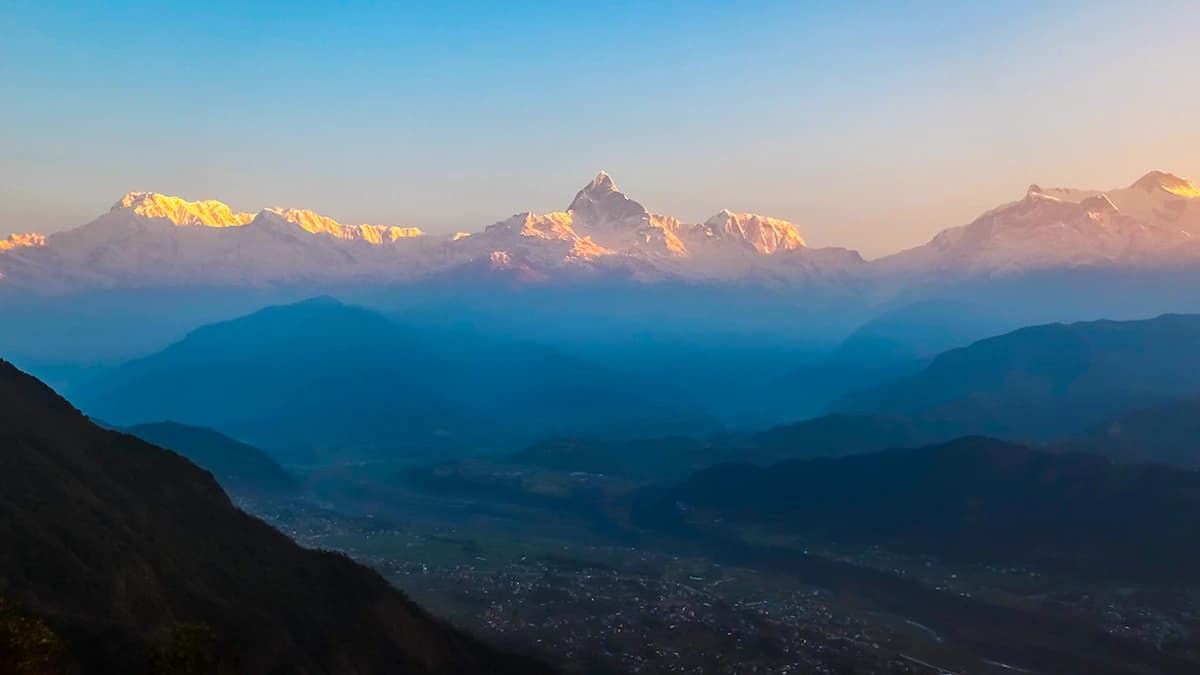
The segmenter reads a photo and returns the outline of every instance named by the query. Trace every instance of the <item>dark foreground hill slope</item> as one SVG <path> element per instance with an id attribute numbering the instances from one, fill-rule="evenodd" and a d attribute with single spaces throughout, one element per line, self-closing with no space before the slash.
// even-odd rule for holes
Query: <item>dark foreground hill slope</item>
<path id="1" fill-rule="evenodd" d="M 718 519 L 773 527 L 819 541 L 868 545 L 984 563 L 1033 565 L 1070 573 L 1142 579 L 1192 579 L 1200 562 L 1200 545 L 1192 535 L 1200 522 L 1200 473 L 1150 465 L 1121 464 L 1091 455 L 1048 452 L 980 437 L 968 437 L 942 444 L 830 459 L 784 462 L 768 467 L 731 463 L 696 472 L 684 482 L 665 489 L 649 489 L 640 497 L 639 516 L 644 522 L 667 523 L 684 519 L 701 523 Z"/>
<path id="2" fill-rule="evenodd" d="M 1056 438 L 1075 435 L 1118 413 L 1200 393 L 1200 315 L 1164 315 L 1153 319 L 1134 321 L 1100 321 L 1032 326 L 940 354 L 923 372 L 850 396 L 838 408 L 845 411 L 908 417 L 944 429 L 1009 437 Z"/>
<path id="3" fill-rule="evenodd" d="M 211 472 L 224 488 L 236 491 L 252 491 L 285 492 L 297 487 L 297 480 L 263 451 L 210 429 L 171 422 L 158 422 L 137 425 L 127 428 L 127 432 L 145 441 L 173 451 L 185 457 L 197 465 Z"/>
<path id="4" fill-rule="evenodd" d="M 319 673 L 323 674 L 540 672 L 540 667 L 497 652 L 430 617 L 376 574 L 339 555 L 303 549 L 278 532 L 235 508 L 210 475 L 181 457 L 124 434 L 101 429 L 35 379 L 0 360 L 0 601 L 0 619 L 7 630 L 0 645 L 1 670 L 21 663 L 39 672 L 121 673 Z"/>

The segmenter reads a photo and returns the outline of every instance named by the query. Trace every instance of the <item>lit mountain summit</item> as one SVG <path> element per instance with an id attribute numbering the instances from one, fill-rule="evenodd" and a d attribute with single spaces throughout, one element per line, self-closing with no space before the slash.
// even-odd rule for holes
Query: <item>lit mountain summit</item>
<path id="1" fill-rule="evenodd" d="M 1104 191 L 1031 186 L 1023 198 L 990 210 L 969 224 L 944 230 L 927 244 L 871 262 L 844 248 L 808 248 L 797 226 L 785 220 L 725 209 L 698 224 L 653 212 L 621 191 L 603 170 L 584 186 L 563 211 L 519 213 L 471 233 L 431 235 L 412 225 L 346 224 L 302 208 L 267 208 L 254 213 L 236 211 L 220 201 L 191 201 L 150 192 L 130 192 L 117 201 L 109 212 L 80 227 L 50 235 L 14 235 L 0 242 L 0 279 L 5 287 L 59 293 L 85 289 L 201 285 L 283 285 L 309 282 L 398 283 L 508 270 L 524 281 L 622 279 L 638 282 L 746 282 L 788 286 L 858 280 L 889 284 L 894 280 L 1010 275 L 1039 270 L 1105 266 L 1154 266 L 1187 264 L 1200 258 L 1200 190 L 1185 179 L 1155 170 L 1127 187 Z"/>

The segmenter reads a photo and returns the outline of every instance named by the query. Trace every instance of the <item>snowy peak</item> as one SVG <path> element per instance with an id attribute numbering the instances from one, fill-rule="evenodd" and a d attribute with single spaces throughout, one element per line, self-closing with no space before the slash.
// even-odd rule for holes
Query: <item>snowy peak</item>
<path id="1" fill-rule="evenodd" d="M 0 252 L 8 251 L 23 248 L 32 248 L 45 246 L 47 238 L 43 235 L 35 233 L 26 233 L 24 234 L 13 234 L 4 239 L 0 239 Z"/>
<path id="2" fill-rule="evenodd" d="M 489 226 L 482 233 L 454 239 L 450 243 L 451 260 L 471 260 L 490 259 L 494 268 L 497 260 L 509 261 L 520 260 L 524 264 L 553 267 L 568 263 L 593 260 L 603 256 L 612 255 L 613 251 L 598 245 L 586 236 L 582 236 L 572 228 L 572 214 L 565 212 L 554 212 L 543 214 L 524 212 Z"/>
<path id="3" fill-rule="evenodd" d="M 419 228 L 364 224 L 360 225 L 344 225 L 333 219 L 307 209 L 281 208 L 270 208 L 262 212 L 274 214 L 312 234 L 322 234 L 349 241 L 361 241 L 377 245 L 396 242 L 405 239 L 422 236 L 423 232 Z"/>
<path id="4" fill-rule="evenodd" d="M 640 278 L 728 278 L 765 273 L 778 277 L 782 259 L 760 260 L 773 253 L 804 248 L 803 240 L 792 223 L 753 214 L 724 211 L 703 224 L 686 224 L 674 217 L 656 214 L 621 192 L 608 172 L 600 171 L 578 191 L 567 210 L 545 213 L 523 212 L 472 233 L 425 238 L 418 228 L 377 225 L 349 225 L 305 208 L 268 208 L 253 214 L 237 212 L 219 201 L 192 201 L 152 192 L 129 192 L 106 214 L 86 226 L 49 238 L 46 260 L 74 261 L 81 276 L 140 280 L 228 278 L 263 280 L 378 276 L 382 278 L 414 278 L 502 259 L 539 270 L 564 269 L 634 273 Z M 422 238 L 421 244 L 401 245 L 400 241 Z M 237 234 L 211 230 L 238 229 Z"/>
<path id="5" fill-rule="evenodd" d="M 1189 180 L 1170 173 L 1159 171 L 1151 171 L 1134 183 L 1130 188 L 1138 188 L 1152 192 L 1161 190 L 1177 196 L 1189 198 L 1200 198 L 1200 189 L 1196 188 Z"/>
<path id="6" fill-rule="evenodd" d="M 365 240 L 369 243 L 378 244 L 390 242 L 397 242 L 403 239 L 415 238 L 424 236 L 424 231 L 417 227 L 407 226 L 368 225 L 359 226 Z"/>
<path id="7" fill-rule="evenodd" d="M 804 247 L 804 241 L 795 225 L 787 221 L 750 213 L 738 213 L 725 209 L 710 218 L 700 227 L 702 235 L 709 239 L 732 239 L 750 246 L 759 254 L 769 255 L 779 251 L 792 250 Z"/>
<path id="8" fill-rule="evenodd" d="M 326 217 L 307 209 L 283 208 L 275 207 L 266 209 L 263 212 L 273 214 L 292 224 L 296 225 L 310 233 L 323 233 L 342 238 L 349 238 L 342 236 L 342 225 L 331 218 Z"/>
<path id="9" fill-rule="evenodd" d="M 1102 193 L 1082 200 L 1079 205 L 1092 214 L 1115 214 L 1120 210 L 1107 195 Z"/>
<path id="10" fill-rule="evenodd" d="M 234 227 L 246 225 L 254 219 L 254 214 L 249 213 L 235 212 L 227 205 L 214 199 L 194 202 L 185 200 L 179 197 L 150 192 L 131 192 L 126 194 L 112 207 L 112 211 L 127 211 L 146 218 L 168 220 L 177 226 Z"/>
<path id="11" fill-rule="evenodd" d="M 580 188 L 566 211 L 520 213 L 477 231 L 426 237 L 418 228 L 383 225 L 348 225 L 308 209 L 270 208 L 254 214 L 239 212 L 216 200 L 192 201 L 152 192 L 130 192 L 92 223 L 47 237 L 19 234 L 0 239 L 2 255 L 4 283 L 22 287 L 73 290 L 81 288 L 200 283 L 286 283 L 317 280 L 402 281 L 488 269 L 519 269 L 548 280 L 563 275 L 620 275 L 638 279 L 759 280 L 771 283 L 839 283 L 894 273 L 910 276 L 1017 273 L 1038 269 L 1121 264 L 1146 265 L 1200 261 L 1200 191 L 1187 180 L 1166 172 L 1150 172 L 1128 187 L 1105 190 L 1029 187 L 1024 196 L 985 212 L 969 224 L 945 230 L 923 246 L 868 264 L 852 252 L 807 248 L 797 226 L 785 220 L 725 209 L 698 224 L 654 213 L 620 191 L 610 175 L 602 170 Z"/>
<path id="12" fill-rule="evenodd" d="M 581 195 L 583 192 L 592 193 L 597 193 L 618 192 L 618 189 L 611 177 L 606 171 L 600 170 L 588 185 L 581 190 Z"/>
<path id="13" fill-rule="evenodd" d="M 620 192 L 608 174 L 602 171 L 580 190 L 568 208 L 576 231 L 591 238 L 598 245 L 621 253 L 650 258 L 686 256 L 686 249 L 678 237 L 679 221 L 673 218 L 652 214 L 643 205 Z"/>
<path id="14" fill-rule="evenodd" d="M 619 191 L 609 174 L 602 171 L 578 192 L 568 209 L 576 231 L 589 236 L 601 245 L 619 252 L 654 258 L 680 258 L 690 256 L 694 246 L 702 246 L 709 256 L 732 245 L 731 251 L 751 250 L 762 255 L 804 247 L 804 241 L 795 225 L 783 220 L 747 213 L 737 213 L 725 210 L 699 225 L 684 225 L 678 219 L 651 213 L 641 204 Z"/>
<path id="15" fill-rule="evenodd" d="M 495 236 L 502 234 L 508 234 L 523 237 L 553 240 L 574 240 L 579 238 L 572 228 L 572 215 L 565 212 L 553 212 L 545 214 L 539 214 L 531 212 L 524 212 L 489 226 L 485 229 L 485 234 L 489 233 Z"/>
<path id="16" fill-rule="evenodd" d="M 578 217 L 595 221 L 607 221 L 611 222 L 645 217 L 649 214 L 643 206 L 620 192 L 610 176 L 602 170 L 577 193 L 567 210 Z"/>
<path id="17" fill-rule="evenodd" d="M 1104 191 L 1030 186 L 1024 198 L 990 210 L 969 224 L 944 230 L 925 245 L 885 258 L 881 266 L 925 273 L 948 269 L 994 274 L 1004 274 L 1039 269 L 1121 264 L 1174 264 L 1197 257 L 1196 235 L 1200 233 L 1200 202 L 1191 201 L 1200 194 L 1185 178 L 1154 170 L 1128 187 Z"/>
<path id="18" fill-rule="evenodd" d="M 311 234 L 322 234 L 344 240 L 363 241 L 373 244 L 393 243 L 405 239 L 422 236 L 420 228 L 382 225 L 344 225 L 333 219 L 310 210 L 290 208 L 268 208 L 256 214 L 234 211 L 227 205 L 217 200 L 190 201 L 177 197 L 151 192 L 130 192 L 123 196 L 111 209 L 114 214 L 126 213 L 150 219 L 164 219 L 177 226 L 220 228 L 242 227 L 255 222 L 276 219 L 298 227 Z"/>

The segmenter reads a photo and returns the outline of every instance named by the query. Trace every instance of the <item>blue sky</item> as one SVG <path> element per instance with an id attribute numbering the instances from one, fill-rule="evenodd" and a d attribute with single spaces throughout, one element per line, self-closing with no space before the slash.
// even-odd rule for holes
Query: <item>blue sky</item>
<path id="1" fill-rule="evenodd" d="M 246 211 L 276 204 L 312 208 L 344 221 L 412 224 L 435 230 L 477 229 L 517 211 L 561 208 L 600 167 L 649 208 L 697 221 L 726 206 L 795 220 L 813 243 L 851 246 L 873 255 L 920 243 L 942 227 L 966 221 L 984 209 L 1022 194 L 1027 183 L 1108 187 L 1127 184 L 1152 167 L 1200 178 L 1198 11 L 1187 3 L 853 3 L 745 2 L 275 3 L 20 2 L 0 2 L 0 236 L 13 231 L 51 231 L 87 222 L 128 190 L 154 190 L 191 198 L 218 198 Z"/>

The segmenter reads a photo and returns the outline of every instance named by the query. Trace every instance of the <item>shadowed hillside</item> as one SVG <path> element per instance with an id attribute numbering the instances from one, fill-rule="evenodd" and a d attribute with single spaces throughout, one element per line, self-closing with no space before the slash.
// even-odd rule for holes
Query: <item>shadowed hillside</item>
<path id="1" fill-rule="evenodd" d="M 0 649 L 8 665 L 54 663 L 34 672 L 120 673 L 308 673 L 317 674 L 540 672 L 540 666 L 501 655 L 430 617 L 374 573 L 339 555 L 302 549 L 280 533 L 233 507 L 211 476 L 184 459 L 128 435 L 98 428 L 43 384 L 0 361 L 0 542 L 0 622 L 20 628 Z"/>
<path id="2" fill-rule="evenodd" d="M 267 454 L 252 446 L 242 443 L 210 429 L 169 422 L 159 422 L 131 426 L 125 431 L 143 440 L 178 453 L 199 466 L 211 472 L 226 489 L 244 491 L 289 491 L 297 486 L 296 480 Z"/>
<path id="3" fill-rule="evenodd" d="M 904 416 L 959 433 L 979 433 L 1018 437 L 1051 438 L 1080 433 L 1117 413 L 1200 392 L 1200 315 L 1165 315 L 1154 319 L 1138 321 L 1102 321 L 1034 326 L 984 340 L 939 355 L 923 372 L 849 396 L 839 408 L 846 411 Z"/>
<path id="4" fill-rule="evenodd" d="M 1091 455 L 1053 453 L 980 437 L 967 437 L 943 444 L 830 459 L 785 462 L 766 467 L 730 463 L 697 472 L 683 482 L 663 490 L 649 489 L 642 495 L 639 516 L 648 522 L 726 517 L 733 522 L 762 524 L 821 541 L 869 545 L 993 564 L 1026 564 L 1051 567 L 1085 575 L 1113 576 L 1151 580 L 1160 578 L 1190 579 L 1200 561 L 1200 549 L 1192 536 L 1200 509 L 1200 474 L 1158 466 L 1117 464 Z"/>

